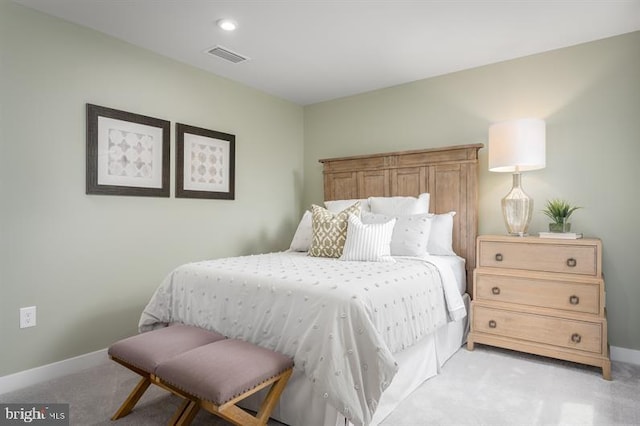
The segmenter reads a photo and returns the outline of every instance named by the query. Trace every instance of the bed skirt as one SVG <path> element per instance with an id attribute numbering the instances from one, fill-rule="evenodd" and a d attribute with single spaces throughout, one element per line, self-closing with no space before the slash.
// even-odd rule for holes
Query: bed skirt
<path id="1" fill-rule="evenodd" d="M 394 355 L 400 367 L 391 384 L 383 394 L 370 426 L 378 425 L 407 397 L 425 381 L 438 374 L 444 364 L 465 342 L 469 327 L 468 315 L 459 321 L 448 323 L 416 344 Z M 329 404 L 319 395 L 314 394 L 309 382 L 300 371 L 295 369 L 280 399 L 279 403 L 273 411 L 271 417 L 290 426 L 346 426 L 345 417 Z M 246 400 L 241 405 L 245 408 L 257 411 L 263 396 L 260 392 Z M 470 298 L 466 293 L 463 298 L 468 313 Z"/>

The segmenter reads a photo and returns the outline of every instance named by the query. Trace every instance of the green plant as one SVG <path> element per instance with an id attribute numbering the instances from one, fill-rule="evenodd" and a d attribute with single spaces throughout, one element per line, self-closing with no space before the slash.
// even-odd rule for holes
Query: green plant
<path id="1" fill-rule="evenodd" d="M 565 223 L 575 210 L 582 208 L 578 206 L 573 206 L 566 201 L 561 199 L 553 199 L 547 201 L 546 208 L 542 212 L 551 219 L 555 223 L 560 224 Z"/>

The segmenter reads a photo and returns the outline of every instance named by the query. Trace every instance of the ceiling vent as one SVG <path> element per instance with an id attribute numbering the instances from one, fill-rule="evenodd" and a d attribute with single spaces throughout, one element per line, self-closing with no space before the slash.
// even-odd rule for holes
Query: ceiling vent
<path id="1" fill-rule="evenodd" d="M 249 58 L 236 53 L 229 50 L 220 46 L 216 46 L 206 51 L 210 54 L 218 57 L 233 63 L 238 63 L 243 62 L 249 59 Z"/>

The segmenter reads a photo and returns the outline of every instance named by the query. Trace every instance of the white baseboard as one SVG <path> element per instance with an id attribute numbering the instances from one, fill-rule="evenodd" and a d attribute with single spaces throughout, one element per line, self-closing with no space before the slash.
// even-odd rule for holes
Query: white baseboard
<path id="1" fill-rule="evenodd" d="M 640 350 L 636 350 L 619 347 L 610 346 L 610 356 L 612 361 L 623 362 L 638 365 L 640 365 Z"/>
<path id="2" fill-rule="evenodd" d="M 0 377 L 0 394 L 11 392 L 16 390 L 78 372 L 82 370 L 104 364 L 109 360 L 107 353 L 107 348 L 64 360 L 5 376 Z"/>
<path id="3" fill-rule="evenodd" d="M 80 371 L 89 368 L 101 365 L 109 361 L 106 348 L 100 350 L 68 359 L 6 376 L 0 377 L 0 394 L 10 392 Z M 611 361 L 623 362 L 640 365 L 640 350 L 636 350 L 619 347 L 610 346 Z"/>

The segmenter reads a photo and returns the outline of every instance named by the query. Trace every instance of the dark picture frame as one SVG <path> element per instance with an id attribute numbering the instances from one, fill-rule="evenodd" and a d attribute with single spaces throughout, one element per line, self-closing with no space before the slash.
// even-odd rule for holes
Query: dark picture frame
<path id="1" fill-rule="evenodd" d="M 87 148 L 86 171 L 86 194 L 170 197 L 170 125 L 169 121 L 87 103 Z"/>
<path id="2" fill-rule="evenodd" d="M 176 127 L 176 198 L 188 198 L 221 199 L 231 200 L 235 199 L 235 135 L 188 125 L 177 122 Z"/>

